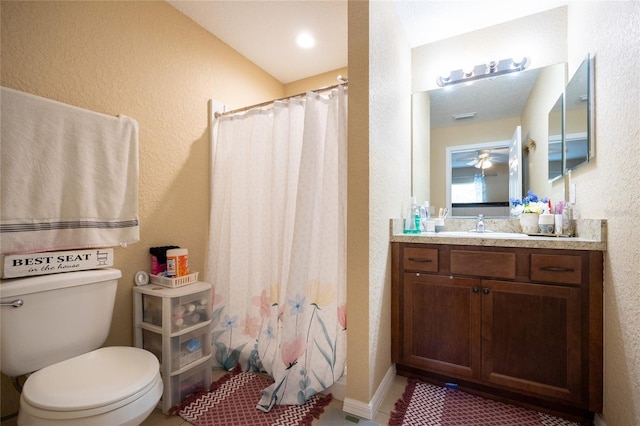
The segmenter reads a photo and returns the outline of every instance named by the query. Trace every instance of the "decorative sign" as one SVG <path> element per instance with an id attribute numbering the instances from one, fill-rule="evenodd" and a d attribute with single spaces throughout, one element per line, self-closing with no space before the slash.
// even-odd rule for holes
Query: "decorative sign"
<path id="1" fill-rule="evenodd" d="M 12 255 L 4 257 L 4 263 L 3 278 L 9 278 L 40 275 L 84 270 L 105 268 L 113 266 L 114 258 L 113 249 L 109 248 L 102 248 L 98 249 L 65 251 L 61 252 L 50 252 Z"/>

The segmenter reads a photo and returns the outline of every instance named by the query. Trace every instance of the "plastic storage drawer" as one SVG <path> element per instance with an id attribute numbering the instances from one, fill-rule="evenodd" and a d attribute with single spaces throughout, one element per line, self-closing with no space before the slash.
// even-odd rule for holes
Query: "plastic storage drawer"
<path id="1" fill-rule="evenodd" d="M 181 403 L 192 393 L 202 390 L 208 390 L 211 384 L 211 367 L 209 363 L 205 363 L 200 366 L 194 367 L 194 368 L 179 374 L 171 376 L 171 394 L 170 396 L 172 405 L 177 405 Z"/>
<path id="2" fill-rule="evenodd" d="M 177 371 L 202 358 L 207 356 L 211 353 L 210 332 L 209 327 L 203 327 L 178 336 L 171 337 L 169 341 L 171 358 L 171 363 L 170 368 L 171 372 Z M 163 360 L 162 357 L 163 349 L 162 347 L 163 339 L 162 335 L 157 333 L 146 330 L 142 330 L 143 344 L 143 348 L 153 353 L 159 360 L 161 364 Z"/>
<path id="3" fill-rule="evenodd" d="M 158 359 L 161 365 L 163 360 L 162 353 L 162 335 L 157 333 L 142 329 L 142 348 L 154 354 Z"/>
<path id="4" fill-rule="evenodd" d="M 171 298 L 170 314 L 171 320 L 171 332 L 177 332 L 187 328 L 200 324 L 209 320 L 209 303 L 210 291 L 206 290 L 197 293 Z M 144 294 L 142 296 L 143 313 L 142 318 L 143 322 L 155 325 L 159 327 L 163 327 L 162 303 L 162 297 Z"/>

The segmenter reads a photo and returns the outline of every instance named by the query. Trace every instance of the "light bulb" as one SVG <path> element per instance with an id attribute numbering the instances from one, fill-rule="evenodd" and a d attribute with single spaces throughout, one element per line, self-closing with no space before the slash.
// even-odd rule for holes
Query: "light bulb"
<path id="1" fill-rule="evenodd" d="M 296 42 L 299 47 L 306 49 L 312 48 L 315 44 L 315 39 L 310 33 L 306 32 L 301 32 L 303 33 L 299 33 L 296 37 Z"/>

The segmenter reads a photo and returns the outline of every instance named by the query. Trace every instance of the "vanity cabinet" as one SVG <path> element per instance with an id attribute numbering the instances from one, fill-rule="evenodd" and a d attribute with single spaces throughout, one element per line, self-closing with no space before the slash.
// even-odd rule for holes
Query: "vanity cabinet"
<path id="1" fill-rule="evenodd" d="M 602 252 L 498 247 L 397 243 L 392 244 L 392 356 L 399 374 L 418 377 L 439 383 L 452 382 L 471 391 L 565 412 L 601 411 L 602 404 Z"/>

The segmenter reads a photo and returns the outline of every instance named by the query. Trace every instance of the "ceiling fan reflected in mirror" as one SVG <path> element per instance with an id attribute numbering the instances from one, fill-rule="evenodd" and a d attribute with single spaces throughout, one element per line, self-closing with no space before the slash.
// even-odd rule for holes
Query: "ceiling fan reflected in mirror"
<path id="1" fill-rule="evenodd" d="M 491 150 L 477 151 L 477 156 L 467 163 L 468 166 L 473 166 L 482 170 L 489 168 L 493 165 L 493 161 L 495 161 L 495 158 L 490 156 Z"/>

